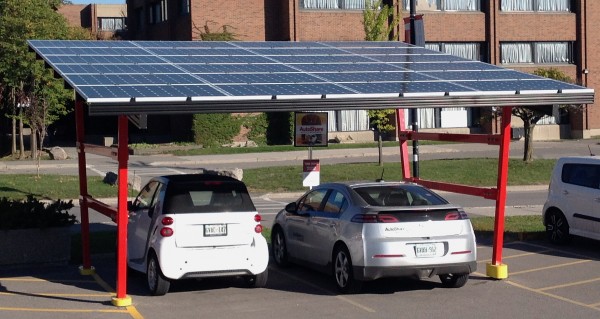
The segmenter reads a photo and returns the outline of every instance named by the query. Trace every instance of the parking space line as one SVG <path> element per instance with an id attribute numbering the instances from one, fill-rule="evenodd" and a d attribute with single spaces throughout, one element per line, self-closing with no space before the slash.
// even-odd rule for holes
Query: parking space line
<path id="1" fill-rule="evenodd" d="M 0 311 L 9 311 L 32 312 L 40 312 L 63 313 L 127 313 L 127 310 L 119 309 L 100 309 L 96 310 L 88 309 L 71 309 L 49 308 L 18 308 L 4 307 L 0 307 Z"/>
<path id="2" fill-rule="evenodd" d="M 568 287 L 573 286 L 590 283 L 598 281 L 600 281 L 600 277 L 597 277 L 597 278 L 586 280 L 574 282 L 558 285 L 548 287 L 538 288 L 541 291 L 543 291 L 555 289 Z"/>
<path id="3" fill-rule="evenodd" d="M 350 304 L 358 308 L 370 313 L 375 313 L 375 310 L 362 304 L 343 296 L 337 295 L 331 291 L 318 286 L 305 280 L 293 275 L 283 272 L 277 270 L 273 268 L 269 267 L 269 271 L 274 271 L 284 276 L 302 283 L 306 285 L 335 297 L 340 300 Z"/>
<path id="4" fill-rule="evenodd" d="M 91 280 L 74 280 L 68 279 L 70 280 L 56 279 L 45 279 L 30 277 L 9 277 L 5 278 L 0 278 L 0 281 L 6 281 L 27 282 L 46 282 L 67 283 L 92 283 L 95 281 Z"/>
<path id="5" fill-rule="evenodd" d="M 600 302 L 592 304 L 591 304 L 588 306 L 595 307 L 600 307 Z"/>
<path id="6" fill-rule="evenodd" d="M 543 253 L 550 252 L 554 250 L 549 249 L 548 250 L 544 250 L 542 251 L 525 253 L 507 256 L 503 256 L 503 259 L 507 259 L 523 257 Z M 488 262 L 490 261 L 490 259 L 486 259 L 484 260 L 480 260 L 476 261 L 479 263 Z"/>
<path id="7" fill-rule="evenodd" d="M 590 305 L 571 299 L 556 295 L 543 291 L 525 286 L 509 280 L 505 280 L 504 282 L 516 287 L 529 291 L 550 297 L 556 299 L 577 305 L 595 310 L 600 311 L 600 309 L 596 308 L 594 305 Z"/>
<path id="8" fill-rule="evenodd" d="M 570 251 L 565 250 L 556 248 L 552 248 L 551 251 L 555 251 L 568 255 L 580 258 L 590 259 L 592 257 L 581 254 Z M 521 242 L 522 244 L 534 247 L 541 248 L 548 248 L 548 247 L 541 245 L 536 244 L 528 242 Z"/>
<path id="9" fill-rule="evenodd" d="M 533 272 L 544 270 L 569 266 L 588 262 L 590 262 L 593 260 L 579 260 L 573 262 L 558 264 L 553 265 L 544 267 L 540 267 L 527 270 L 519 271 L 515 272 L 511 272 L 511 275 L 516 275 Z"/>
<path id="10" fill-rule="evenodd" d="M 92 274 L 92 276 L 97 283 L 105 290 L 113 295 L 114 295 L 115 291 L 113 288 L 96 273 Z M 142 319 L 144 318 L 135 306 L 131 305 L 125 307 L 126 311 L 132 318 L 137 319 Z"/>
<path id="11" fill-rule="evenodd" d="M 102 297 L 104 298 L 108 296 L 112 296 L 112 294 L 108 293 L 85 294 L 79 294 L 59 293 L 38 293 L 34 294 L 37 296 L 52 297 Z M 13 292 L 0 292 L 0 295 L 8 296 L 21 295 L 21 294 Z"/>

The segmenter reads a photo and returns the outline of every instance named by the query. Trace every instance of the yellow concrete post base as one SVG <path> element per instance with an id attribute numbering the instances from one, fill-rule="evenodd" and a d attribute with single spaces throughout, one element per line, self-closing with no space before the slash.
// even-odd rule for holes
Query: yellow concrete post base
<path id="1" fill-rule="evenodd" d="M 124 307 L 131 306 L 132 304 L 132 299 L 130 296 L 126 296 L 123 298 L 112 297 L 112 304 L 115 306 L 120 307 Z"/>
<path id="2" fill-rule="evenodd" d="M 95 272 L 95 268 L 92 266 L 88 269 L 84 268 L 83 266 L 79 266 L 79 270 L 80 274 L 85 276 L 89 275 L 93 275 L 97 272 Z"/>
<path id="3" fill-rule="evenodd" d="M 497 279 L 504 279 L 508 278 L 508 266 L 505 264 L 494 265 L 491 263 L 487 263 L 486 266 L 486 273 L 489 277 Z"/>

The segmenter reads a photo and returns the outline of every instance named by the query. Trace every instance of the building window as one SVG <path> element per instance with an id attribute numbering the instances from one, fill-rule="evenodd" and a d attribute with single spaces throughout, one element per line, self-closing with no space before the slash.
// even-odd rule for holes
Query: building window
<path id="1" fill-rule="evenodd" d="M 364 10 L 366 1 L 364 0 L 300 0 L 299 3 L 300 8 L 307 9 L 319 9 L 323 10 L 330 9 L 359 10 Z M 376 0 L 371 0 L 372 2 L 376 2 Z"/>
<path id="2" fill-rule="evenodd" d="M 115 31 L 124 30 L 125 28 L 125 18 L 121 17 L 120 18 L 110 17 L 99 17 L 97 22 L 99 32 L 100 31 Z"/>
<path id="3" fill-rule="evenodd" d="M 529 11 L 552 12 L 571 12 L 571 0 L 501 0 L 501 11 L 513 12 L 516 11 Z"/>
<path id="4" fill-rule="evenodd" d="M 425 43 L 425 48 L 431 50 L 443 52 L 456 56 L 471 60 L 479 61 L 483 61 L 482 56 L 480 50 L 480 43 L 430 43 Z"/>
<path id="5" fill-rule="evenodd" d="M 155 2 L 150 4 L 149 11 L 149 22 L 150 24 L 154 24 L 162 22 L 167 20 L 167 1 L 165 0 L 160 0 L 162 1 Z"/>
<path id="6" fill-rule="evenodd" d="M 481 0 L 415 0 L 416 10 L 417 12 L 422 11 L 481 11 Z M 410 0 L 403 0 L 405 10 L 410 11 Z"/>
<path id="7" fill-rule="evenodd" d="M 186 15 L 190 13 L 190 0 L 180 0 L 180 5 L 179 10 L 180 8 L 180 14 L 182 15 Z"/>
<path id="8" fill-rule="evenodd" d="M 573 54 L 573 45 L 569 42 L 530 42 L 520 43 L 519 42 L 500 43 L 501 55 L 501 60 L 503 64 L 520 64 L 524 63 L 547 64 L 570 64 L 574 63 Z"/>
<path id="9" fill-rule="evenodd" d="M 331 132 L 360 131 L 369 130 L 369 121 L 368 112 L 364 110 L 344 110 L 340 111 L 327 111 L 328 115 L 328 130 Z"/>

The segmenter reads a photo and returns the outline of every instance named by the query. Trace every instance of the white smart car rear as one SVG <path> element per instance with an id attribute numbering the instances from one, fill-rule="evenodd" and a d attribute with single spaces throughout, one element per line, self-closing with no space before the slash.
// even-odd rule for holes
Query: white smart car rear
<path id="1" fill-rule="evenodd" d="M 242 276 L 250 286 L 259 287 L 266 285 L 269 255 L 266 241 L 262 234 L 261 217 L 257 212 L 243 183 L 232 178 L 212 175 L 174 175 L 154 178 L 144 188 L 132 204 L 131 202 L 128 231 L 128 264 L 131 268 L 146 273 L 149 289 L 153 295 L 161 295 L 167 293 L 172 280 L 195 278 L 230 276 Z"/>

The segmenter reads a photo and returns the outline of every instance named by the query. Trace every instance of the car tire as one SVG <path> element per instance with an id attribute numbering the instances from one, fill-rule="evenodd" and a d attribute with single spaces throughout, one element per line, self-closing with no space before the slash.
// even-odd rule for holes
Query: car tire
<path id="1" fill-rule="evenodd" d="M 268 279 L 268 268 L 263 271 L 263 272 L 256 275 L 253 275 L 245 277 L 246 282 L 249 288 L 261 288 L 265 287 Z"/>
<path id="2" fill-rule="evenodd" d="M 439 277 L 443 287 L 448 288 L 459 288 L 464 286 L 467 282 L 469 278 L 469 274 L 468 273 L 466 274 L 443 274 L 439 275 Z"/>
<path id="3" fill-rule="evenodd" d="M 565 217 L 563 213 L 557 210 L 552 210 L 547 212 L 546 219 L 546 233 L 547 237 L 551 243 L 555 244 L 560 245 L 568 243 L 570 239 L 569 226 L 568 222 Z"/>
<path id="4" fill-rule="evenodd" d="M 276 264 L 281 267 L 285 267 L 289 266 L 287 247 L 285 237 L 281 228 L 277 227 L 272 235 L 272 244 L 271 242 L 273 258 Z"/>
<path id="5" fill-rule="evenodd" d="M 360 292 L 362 285 L 362 281 L 356 280 L 354 274 L 352 261 L 348 250 L 345 246 L 341 246 L 335 249 L 333 256 L 333 275 L 335 283 L 338 289 L 341 293 L 348 294 L 352 294 Z"/>
<path id="6" fill-rule="evenodd" d="M 168 291 L 170 287 L 170 281 L 164 276 L 162 272 L 157 258 L 155 254 L 152 254 L 148 261 L 146 274 L 147 276 L 147 282 L 151 295 L 158 296 L 165 295 Z"/>

